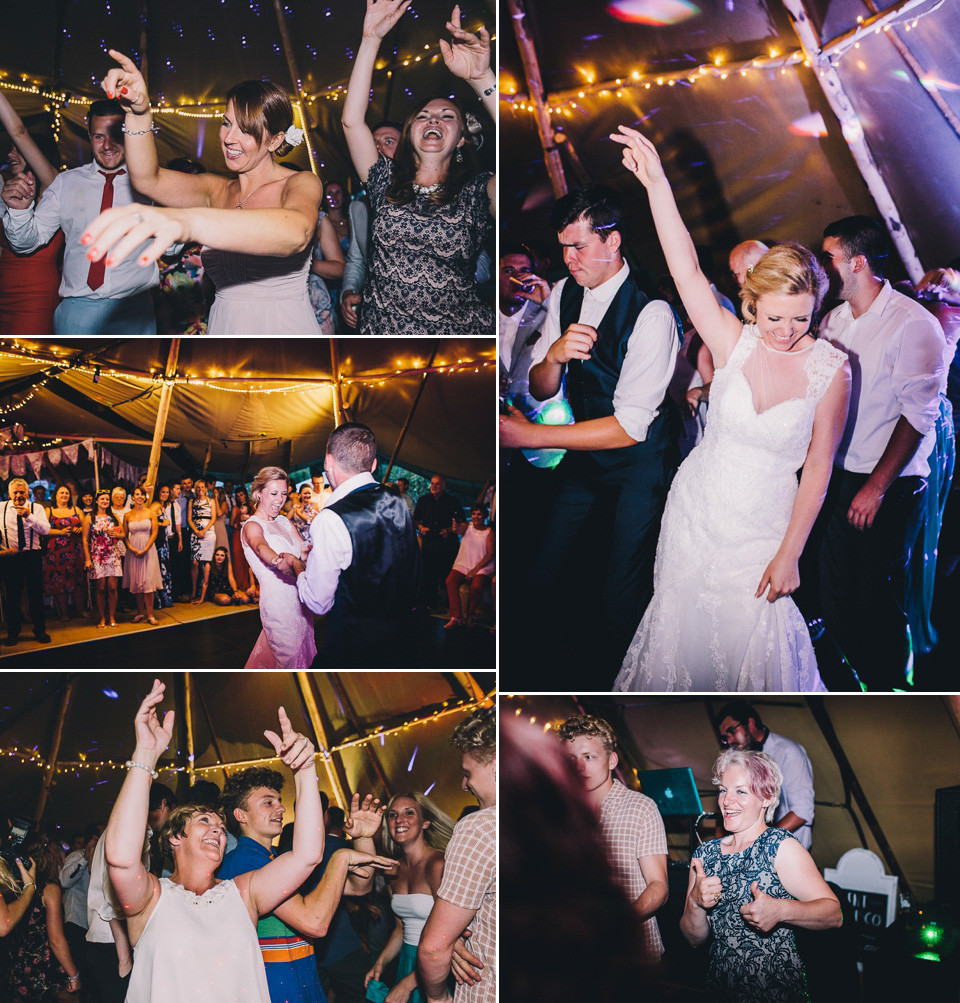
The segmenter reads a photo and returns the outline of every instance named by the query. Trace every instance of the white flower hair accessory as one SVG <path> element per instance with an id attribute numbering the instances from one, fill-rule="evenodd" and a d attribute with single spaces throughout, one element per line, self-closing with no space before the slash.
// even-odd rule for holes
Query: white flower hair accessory
<path id="1" fill-rule="evenodd" d="M 287 128 L 284 134 L 285 142 L 294 147 L 298 146 L 303 140 L 305 134 L 303 130 L 292 125 Z"/>

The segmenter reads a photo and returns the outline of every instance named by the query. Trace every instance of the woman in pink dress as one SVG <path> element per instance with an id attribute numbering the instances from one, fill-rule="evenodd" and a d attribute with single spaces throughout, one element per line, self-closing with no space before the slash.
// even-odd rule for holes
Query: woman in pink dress
<path id="1" fill-rule="evenodd" d="M 144 489 L 138 485 L 133 491 L 133 507 L 125 513 L 123 522 L 127 552 L 124 563 L 123 586 L 136 596 L 138 612 L 133 618 L 134 624 L 145 620 L 152 625 L 159 625 L 153 614 L 154 593 L 162 587 L 162 578 L 155 543 L 159 528 L 156 514 L 146 507 L 147 496 Z"/>

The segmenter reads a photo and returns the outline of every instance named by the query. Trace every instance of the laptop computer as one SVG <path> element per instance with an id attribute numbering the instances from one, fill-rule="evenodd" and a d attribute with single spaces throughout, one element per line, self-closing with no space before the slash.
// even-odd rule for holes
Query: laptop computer
<path id="1" fill-rule="evenodd" d="M 639 771 L 638 775 L 643 793 L 654 800 L 662 816 L 690 816 L 697 817 L 703 813 L 703 808 L 695 782 L 692 769 L 688 767 L 657 770 L 649 770 Z"/>

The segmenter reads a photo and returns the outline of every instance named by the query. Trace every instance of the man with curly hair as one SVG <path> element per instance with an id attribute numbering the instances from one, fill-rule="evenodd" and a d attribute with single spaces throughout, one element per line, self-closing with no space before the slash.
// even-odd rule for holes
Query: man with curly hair
<path id="1" fill-rule="evenodd" d="M 446 850 L 444 874 L 435 903 L 422 933 L 418 951 L 418 968 L 427 1003 L 442 1003 L 452 999 L 446 984 L 451 971 L 454 945 L 467 928 L 471 929 L 470 948 L 478 956 L 482 970 L 479 980 L 458 985 L 452 998 L 458 1003 L 494 1003 L 496 996 L 495 966 L 497 917 L 496 912 L 496 711 L 492 707 L 480 709 L 455 729 L 450 742 L 461 751 L 462 789 L 474 795 L 481 809 L 459 820 Z"/>
<path id="2" fill-rule="evenodd" d="M 259 918 L 257 929 L 272 1003 L 324 1003 L 325 999 L 318 977 L 313 945 L 308 938 L 324 937 L 336 910 L 349 872 L 364 864 L 389 865 L 388 861 L 373 855 L 374 847 L 370 839 L 366 847 L 340 849 L 332 856 L 320 883 L 306 897 L 296 892 L 269 915 Z M 222 880 L 265 866 L 275 855 L 273 841 L 282 834 L 284 809 L 281 796 L 284 779 L 280 772 L 264 767 L 252 767 L 232 775 L 224 785 L 220 802 L 228 827 L 238 838 L 237 848 L 225 856 L 217 875 Z M 355 835 L 366 836 L 380 826 L 380 813 L 369 796 L 360 810 L 359 796 L 355 794 L 347 830 Z"/>
<path id="3" fill-rule="evenodd" d="M 618 763 L 616 734 L 606 720 L 590 715 L 573 715 L 557 729 L 557 735 L 578 777 L 587 802 L 597 814 L 601 838 L 617 882 L 623 889 L 643 922 L 640 952 L 647 960 L 657 960 L 664 951 L 655 915 L 668 899 L 667 848 L 664 824 L 654 801 L 641 793 L 627 788 L 612 775 Z"/>

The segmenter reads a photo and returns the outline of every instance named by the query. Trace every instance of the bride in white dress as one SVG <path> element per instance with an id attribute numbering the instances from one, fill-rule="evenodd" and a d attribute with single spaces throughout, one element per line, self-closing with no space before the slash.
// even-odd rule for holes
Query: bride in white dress
<path id="1" fill-rule="evenodd" d="M 281 468 L 265 467 L 257 474 L 250 491 L 250 499 L 256 507 L 241 529 L 241 543 L 244 554 L 260 585 L 260 612 L 263 629 L 244 668 L 310 668 L 316 655 L 313 614 L 300 602 L 295 576 L 304 570 L 309 544 L 304 541 L 281 511 L 287 497 L 288 476 Z"/>
<path id="2" fill-rule="evenodd" d="M 654 146 L 634 130 L 622 126 L 614 139 L 624 145 L 623 164 L 645 185 L 665 258 L 691 321 L 712 354 L 716 368 L 705 436 L 680 467 L 667 499 L 655 565 L 655 592 L 617 676 L 614 690 L 677 691 L 823 691 L 805 621 L 790 596 L 799 585 L 798 561 L 823 500 L 849 406 L 850 368 L 844 354 L 809 333 L 827 289 L 827 278 L 813 253 L 797 244 L 781 244 L 769 250 L 746 278 L 741 296 L 746 325 L 718 304 L 702 271 Z"/>

